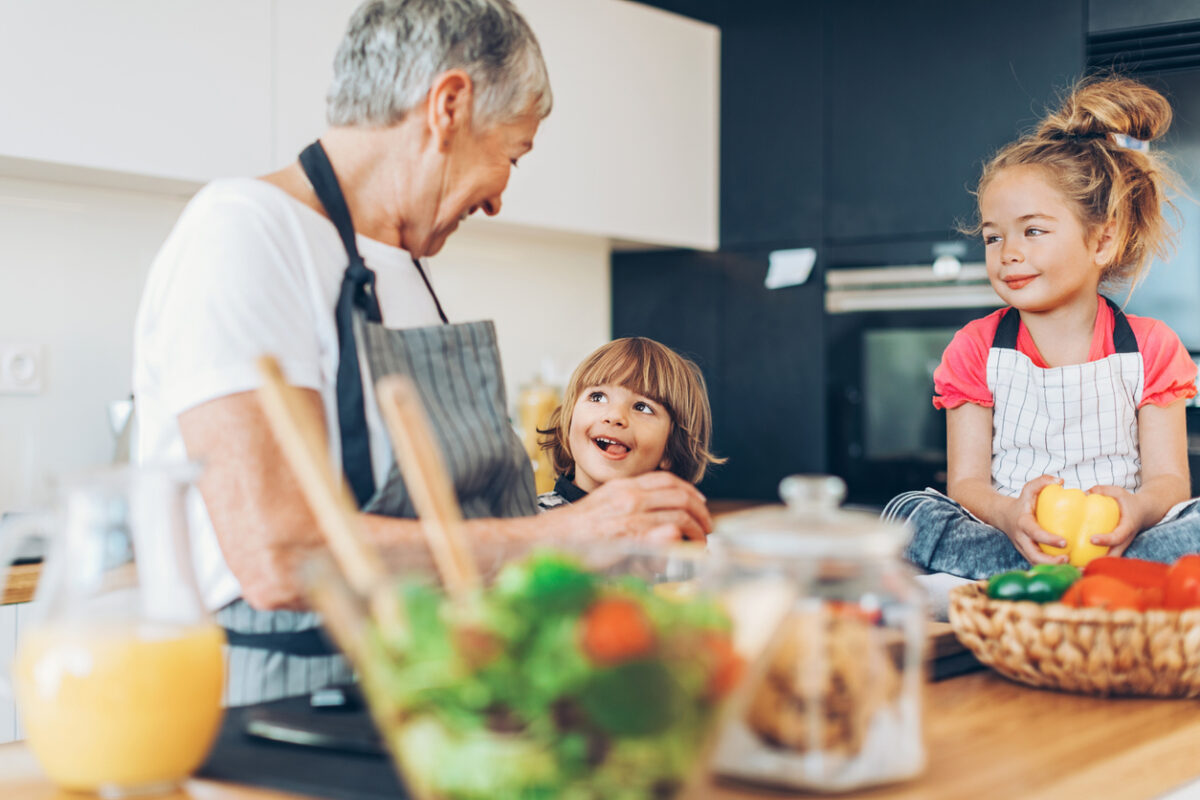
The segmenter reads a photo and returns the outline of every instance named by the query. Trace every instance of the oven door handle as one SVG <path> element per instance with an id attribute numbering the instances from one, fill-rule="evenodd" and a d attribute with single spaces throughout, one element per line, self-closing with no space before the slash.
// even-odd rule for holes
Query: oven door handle
<path id="1" fill-rule="evenodd" d="M 989 284 L 965 284 L 963 285 L 840 289 L 827 289 L 825 296 L 825 308 L 828 313 L 835 314 L 870 311 L 909 310 L 955 308 L 998 308 L 1005 305 Z"/>

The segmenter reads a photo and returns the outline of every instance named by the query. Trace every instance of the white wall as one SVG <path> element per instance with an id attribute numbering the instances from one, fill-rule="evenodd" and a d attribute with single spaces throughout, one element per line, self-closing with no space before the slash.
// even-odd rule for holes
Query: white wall
<path id="1" fill-rule="evenodd" d="M 68 183 L 0 178 L 0 343 L 30 342 L 44 346 L 44 392 L 35 396 L 0 395 L 0 512 L 45 502 L 51 477 L 110 459 L 113 445 L 106 421 L 106 403 L 127 396 L 130 390 L 132 326 L 144 274 L 187 198 L 145 191 L 122 191 Z M 603 239 L 471 221 L 460 230 L 430 266 L 431 275 L 452 320 L 495 318 L 512 401 L 518 385 L 533 376 L 546 355 L 565 370 L 609 337 L 609 244 Z"/>
<path id="2" fill-rule="evenodd" d="M 130 393 L 132 323 L 141 284 L 151 259 L 185 202 L 181 198 L 46 182 L 0 179 L 0 342 L 29 342 L 43 345 L 45 386 L 41 395 L 0 397 L 0 511 L 43 499 L 47 477 L 110 458 L 113 443 L 107 429 L 106 404 Z"/>
<path id="3" fill-rule="evenodd" d="M 539 374 L 543 359 L 549 358 L 562 381 L 587 354 L 611 338 L 610 246 L 607 240 L 588 236 L 546 232 L 531 235 L 526 229 L 497 222 L 472 219 L 462 226 L 437 257 L 430 261 L 432 280 L 452 322 L 489 318 L 495 320 L 509 391 L 510 408 L 520 386 Z"/>

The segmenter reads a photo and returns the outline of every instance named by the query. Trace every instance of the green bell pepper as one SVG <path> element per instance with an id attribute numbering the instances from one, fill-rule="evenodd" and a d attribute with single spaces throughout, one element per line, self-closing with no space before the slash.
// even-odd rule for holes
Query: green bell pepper
<path id="1" fill-rule="evenodd" d="M 1028 570 L 1015 570 L 995 575 L 989 578 L 987 592 L 989 597 L 996 599 L 1045 603 L 1058 600 L 1069 587 L 1081 576 L 1081 570 L 1073 565 L 1065 564 L 1039 564 Z"/>

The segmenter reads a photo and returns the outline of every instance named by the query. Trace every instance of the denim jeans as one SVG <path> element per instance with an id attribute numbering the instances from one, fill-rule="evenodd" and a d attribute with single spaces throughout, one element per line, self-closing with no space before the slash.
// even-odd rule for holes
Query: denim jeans
<path id="1" fill-rule="evenodd" d="M 903 554 L 908 561 L 929 572 L 943 572 L 972 579 L 986 578 L 999 572 L 1030 567 L 1028 561 L 1018 552 L 1004 532 L 979 520 L 959 504 L 939 492 L 929 489 L 904 493 L 892 499 L 881 514 L 885 520 L 907 521 L 912 534 Z M 1193 501 L 1174 518 L 1140 532 L 1125 551 L 1124 556 L 1169 563 L 1185 554 L 1200 552 L 1200 501 Z"/>

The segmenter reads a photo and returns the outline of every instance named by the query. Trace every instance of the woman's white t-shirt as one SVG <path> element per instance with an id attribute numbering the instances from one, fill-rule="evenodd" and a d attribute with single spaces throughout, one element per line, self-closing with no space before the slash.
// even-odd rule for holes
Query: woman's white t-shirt
<path id="1" fill-rule="evenodd" d="M 277 357 L 290 384 L 317 390 L 323 400 L 333 462 L 341 471 L 336 402 L 338 347 L 334 310 L 348 259 L 334 225 L 325 217 L 269 183 L 249 178 L 217 180 L 203 188 L 189 203 L 150 267 L 135 324 L 133 385 L 138 418 L 137 462 L 142 463 L 177 463 L 188 458 L 176 418 L 182 412 L 215 398 L 255 389 L 260 383 L 255 363 L 263 353 Z M 392 328 L 422 327 L 440 322 L 433 300 L 406 251 L 358 235 L 357 246 L 368 267 L 376 272 L 376 289 L 384 324 Z M 241 595 L 240 586 L 226 564 L 199 493 L 194 491 L 189 500 L 194 560 L 201 592 L 209 609 L 217 609 Z M 376 481 L 382 480 L 391 462 L 391 450 L 372 392 L 367 391 L 367 416 Z"/>

